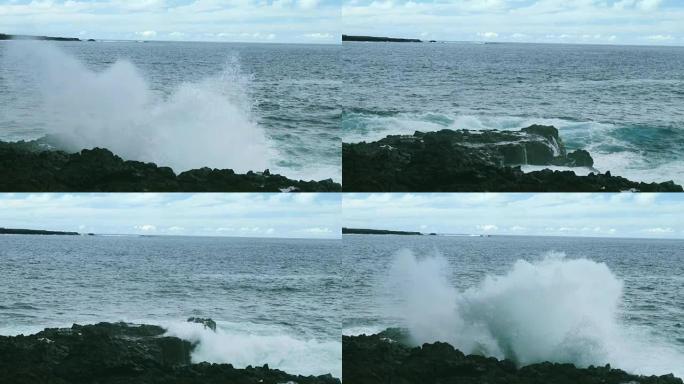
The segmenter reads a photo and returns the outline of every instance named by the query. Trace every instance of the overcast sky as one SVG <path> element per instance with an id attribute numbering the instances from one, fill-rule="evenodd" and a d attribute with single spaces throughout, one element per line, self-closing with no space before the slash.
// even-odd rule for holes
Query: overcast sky
<path id="1" fill-rule="evenodd" d="M 340 194 L 242 194 L 238 193 L 218 194 L 161 194 L 151 193 L 133 194 L 117 193 L 113 194 L 0 194 L 0 227 L 74 231 L 82 233 L 118 234 L 180 235 L 262 237 L 340 238 Z"/>
<path id="2" fill-rule="evenodd" d="M 450 0 L 343 0 L 343 33 L 458 41 L 543 42 L 550 43 L 567 43 L 684 45 L 684 0 Z"/>
<path id="3" fill-rule="evenodd" d="M 342 202 L 343 218 L 342 223 L 344 227 L 400 230 L 461 234 L 623 237 L 652 238 L 684 238 L 684 194 L 588 194 L 566 193 L 518 194 L 508 193 L 456 194 L 345 194 Z"/>
<path id="4" fill-rule="evenodd" d="M 0 0 L 0 33 L 64 36 L 101 39 L 215 41 L 314 43 L 340 43 L 340 0 Z"/>

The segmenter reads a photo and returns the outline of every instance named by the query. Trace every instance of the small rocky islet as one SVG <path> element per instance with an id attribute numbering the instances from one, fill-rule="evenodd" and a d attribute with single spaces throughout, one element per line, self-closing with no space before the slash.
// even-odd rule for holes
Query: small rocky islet
<path id="1" fill-rule="evenodd" d="M 329 375 L 315 376 L 292 375 L 265 365 L 260 367 L 235 368 L 230 364 L 192 363 L 191 354 L 195 346 L 192 342 L 165 335 L 166 329 L 155 325 L 136 325 L 121 323 L 100 323 L 92 325 L 74 325 L 70 328 L 48 328 L 34 335 L 0 336 L 0 383 L 27 384 L 61 384 L 84 383 L 113 384 L 225 384 L 275 384 L 286 383 L 309 384 L 341 384 L 340 380 Z M 203 324 L 207 329 L 215 330 L 216 324 L 210 319 L 192 318 L 187 321 Z"/>
<path id="2" fill-rule="evenodd" d="M 65 150 L 53 143 L 59 143 L 59 139 L 48 136 L 36 140 L 11 142 L 0 142 L 0 191 L 45 192 L 255 192 L 340 192 L 342 186 L 331 179 L 317 181 L 293 180 L 279 174 L 272 174 L 268 171 L 239 174 L 230 169 L 199 168 L 176 174 L 171 168 L 145 162 L 125 160 L 104 148 L 85 149 L 75 152 Z"/>
<path id="3" fill-rule="evenodd" d="M 652 192 L 683 192 L 683 188 L 672 181 L 657 183 L 635 182 L 622 177 L 596 171 L 581 177 L 571 170 L 562 171 L 547 169 L 523 173 L 520 165 L 579 167 L 593 168 L 594 163 L 590 153 L 584 150 L 567 151 L 557 129 L 553 126 L 533 125 L 516 131 L 485 130 L 479 131 L 446 129 L 433 132 L 416 132 L 412 135 L 390 135 L 376 142 L 343 143 L 343 190 L 351 192 L 487 192 L 612 192 L 629 191 Z"/>
<path id="4" fill-rule="evenodd" d="M 682 380 L 672 375 L 652 376 L 638 376 L 607 366 L 579 368 L 572 364 L 565 364 L 546 362 L 519 367 L 511 360 L 499 360 L 495 358 L 476 355 L 466 355 L 449 344 L 441 342 L 427 343 L 417 347 L 409 346 L 406 341 L 404 330 L 389 329 L 376 335 L 343 336 L 343 379 L 345 383 L 362 384 L 444 384 L 448 383 L 473 384 L 684 384 Z"/>

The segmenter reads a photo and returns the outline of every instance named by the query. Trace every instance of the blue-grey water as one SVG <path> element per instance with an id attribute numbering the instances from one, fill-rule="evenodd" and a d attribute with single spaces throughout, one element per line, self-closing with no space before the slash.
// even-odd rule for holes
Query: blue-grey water
<path id="1" fill-rule="evenodd" d="M 637 180 L 654 181 L 673 180 L 684 183 L 684 47 L 527 44 L 416 43 L 344 43 L 342 48 L 344 86 L 342 133 L 344 141 L 376 140 L 386 135 L 443 129 L 518 129 L 535 123 L 555 125 L 568 148 L 588 149 L 595 158 L 595 168 Z"/>
<path id="2" fill-rule="evenodd" d="M 292 373 L 341 375 L 340 298 L 338 253 L 341 245 L 339 240 L 303 240 L 235 238 L 166 237 L 39 236 L 0 235 L 0 334 L 7 335 L 33 333 L 47 327 L 65 327 L 74 324 L 122 321 L 168 326 L 169 334 L 200 342 L 192 357 L 196 361 L 227 362 L 239 367 L 268 364 Z M 217 334 L 199 325 L 186 323 L 186 319 L 193 316 L 213 318 L 218 324 Z"/>
<path id="3" fill-rule="evenodd" d="M 516 359 L 523 364 L 547 360 L 576 363 L 580 365 L 605 364 L 642 374 L 664 374 L 672 372 L 679 377 L 684 376 L 684 241 L 629 239 L 543 237 L 472 237 L 343 235 L 343 270 L 344 308 L 343 333 L 348 334 L 375 333 L 388 327 L 408 327 L 417 342 L 447 341 L 466 351 Z"/>
<path id="4" fill-rule="evenodd" d="M 68 137 L 75 146 L 108 148 L 125 157 L 168 165 L 179 171 L 205 166 L 260 171 L 268 167 L 287 176 L 307 179 L 340 178 L 340 150 L 339 119 L 341 113 L 340 96 L 339 46 L 325 45 L 157 42 L 48 42 L 4 41 L 0 46 L 0 140 L 34 139 L 48 133 L 57 133 Z"/>

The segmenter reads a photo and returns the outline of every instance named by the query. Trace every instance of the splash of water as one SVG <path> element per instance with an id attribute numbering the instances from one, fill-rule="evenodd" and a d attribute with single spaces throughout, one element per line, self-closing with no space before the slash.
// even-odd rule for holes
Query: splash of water
<path id="1" fill-rule="evenodd" d="M 125 60 L 119 60 L 103 71 L 97 72 L 89 69 L 76 58 L 48 43 L 40 42 L 13 42 L 7 46 L 4 64 L 13 67 L 8 83 L 35 87 L 38 98 L 36 113 L 52 133 L 59 135 L 73 149 L 105 147 L 126 159 L 150 161 L 173 168 L 177 172 L 205 166 L 220 168 L 231 168 L 240 172 L 266 169 L 271 162 L 272 153 L 265 133 L 252 116 L 248 90 L 250 77 L 242 73 L 237 59 L 229 60 L 222 73 L 195 83 L 183 83 L 167 96 L 160 95 L 154 91 L 135 65 Z"/>
<path id="2" fill-rule="evenodd" d="M 329 373 L 336 377 L 340 378 L 342 374 L 342 349 L 340 341 L 327 341 L 312 339 L 305 340 L 286 333 L 281 329 L 244 329 L 244 327 L 224 322 L 219 322 L 216 332 L 206 329 L 200 324 L 181 322 L 167 324 L 168 335 L 178 337 L 194 343 L 198 343 L 192 355 L 193 362 L 229 363 L 239 368 L 243 368 L 249 365 L 256 366 L 267 364 L 272 368 L 276 368 L 289 373 L 305 375 L 323 375 Z"/>
<path id="3" fill-rule="evenodd" d="M 460 292 L 451 283 L 448 275 L 449 263 L 441 256 L 418 258 L 409 250 L 402 250 L 397 255 L 389 271 L 388 287 L 401 296 L 403 305 L 399 312 L 417 343 L 446 341 L 465 352 L 510 359 L 522 365 L 546 361 L 572 363 L 581 366 L 610 364 L 636 373 L 684 375 L 681 370 L 684 354 L 668 343 L 623 324 L 619 318 L 623 284 L 605 264 L 586 259 L 567 259 L 561 254 L 550 254 L 544 260 L 536 262 L 518 260 L 504 276 L 489 275 L 478 285 Z"/>

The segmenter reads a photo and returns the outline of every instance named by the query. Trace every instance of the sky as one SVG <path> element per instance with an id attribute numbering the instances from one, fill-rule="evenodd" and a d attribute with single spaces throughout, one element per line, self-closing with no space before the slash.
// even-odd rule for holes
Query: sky
<path id="1" fill-rule="evenodd" d="M 0 194 L 0 227 L 70 231 L 82 233 L 116 234 L 257 237 L 301 238 L 340 238 L 340 194 L 333 193 L 319 194 L 276 194 L 240 193 L 218 194 L 203 193 L 197 194 L 117 193 L 111 194 Z"/>
<path id="2" fill-rule="evenodd" d="M 256 42 L 289 43 L 340 43 L 340 0 L 0 0 L 0 33 L 40 35 L 119 40 L 158 40 Z"/>
<path id="3" fill-rule="evenodd" d="M 528 194 L 506 193 L 443 193 L 439 194 L 345 194 L 342 203 L 343 227 L 419 231 L 425 233 L 557 236 L 652 238 L 669 238 L 684 239 L 684 194 L 640 194 L 626 193 L 604 194 L 554 193 Z"/>
<path id="4" fill-rule="evenodd" d="M 445 41 L 477 41 L 602 44 L 684 45 L 684 0 L 342 0 L 342 25 L 344 34 L 431 39 Z"/>

